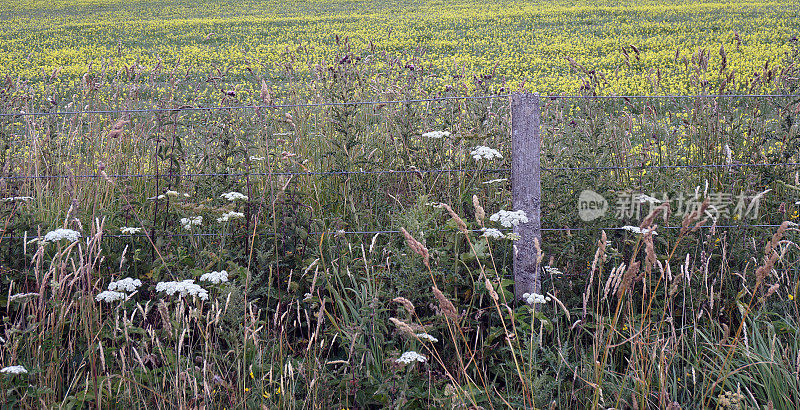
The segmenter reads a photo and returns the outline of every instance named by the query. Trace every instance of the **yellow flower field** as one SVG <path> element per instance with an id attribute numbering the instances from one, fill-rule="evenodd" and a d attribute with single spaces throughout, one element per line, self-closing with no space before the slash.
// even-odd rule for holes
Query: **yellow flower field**
<path id="1" fill-rule="evenodd" d="M 402 63 L 419 55 L 425 69 L 430 68 L 431 84 L 443 87 L 453 75 L 497 72 L 513 89 L 524 83 L 526 89 L 546 93 L 575 93 L 582 84 L 581 76 L 569 65 L 567 57 L 589 70 L 604 73 L 605 93 L 686 93 L 689 88 L 686 64 L 704 48 L 711 68 L 721 65 L 720 47 L 724 46 L 728 67 L 736 72 L 737 89 L 745 90 L 754 73 L 780 63 L 800 29 L 800 7 L 796 1 L 653 1 L 613 0 L 578 2 L 560 0 L 532 1 L 390 1 L 320 0 L 299 1 L 213 0 L 152 1 L 136 0 L 0 0 L 0 75 L 36 80 L 61 72 L 62 81 L 78 81 L 91 63 L 95 69 L 106 63 L 113 69 L 135 63 L 154 68 L 160 59 L 166 67 L 180 61 L 182 71 L 206 74 L 217 68 L 232 74 L 248 75 L 248 69 L 267 78 L 278 79 L 275 73 L 289 63 L 297 74 L 303 74 L 336 50 L 336 38 L 348 37 L 357 47 L 397 56 Z"/>

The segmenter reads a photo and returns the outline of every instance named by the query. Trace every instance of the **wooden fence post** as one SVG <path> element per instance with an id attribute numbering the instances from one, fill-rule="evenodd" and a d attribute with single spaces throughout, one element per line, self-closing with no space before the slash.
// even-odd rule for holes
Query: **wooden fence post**
<path id="1" fill-rule="evenodd" d="M 526 214 L 529 222 L 517 225 L 514 230 L 521 238 L 515 242 L 514 255 L 515 300 L 521 300 L 524 293 L 541 294 L 541 277 L 537 259 L 538 253 L 534 244 L 535 239 L 541 244 L 541 180 L 540 155 L 541 151 L 540 124 L 540 107 L 538 94 L 516 93 L 511 96 L 512 140 L 512 201 L 514 210 L 523 210 Z"/>

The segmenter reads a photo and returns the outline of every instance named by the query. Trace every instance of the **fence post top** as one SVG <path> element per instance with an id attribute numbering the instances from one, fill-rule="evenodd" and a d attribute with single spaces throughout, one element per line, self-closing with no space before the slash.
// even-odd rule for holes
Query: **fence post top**
<path id="1" fill-rule="evenodd" d="M 539 98 L 539 93 L 519 92 L 515 92 L 511 94 L 511 100 L 512 104 L 518 104 L 524 101 L 529 103 L 538 102 Z"/>

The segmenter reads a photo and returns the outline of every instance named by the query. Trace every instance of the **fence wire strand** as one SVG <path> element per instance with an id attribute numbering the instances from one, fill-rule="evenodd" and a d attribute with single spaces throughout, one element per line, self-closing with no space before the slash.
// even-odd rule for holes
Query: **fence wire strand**
<path id="1" fill-rule="evenodd" d="M 171 238 L 206 237 L 247 237 L 278 236 L 282 233 L 274 232 L 261 232 L 254 235 L 245 233 L 228 233 L 194 233 L 174 234 L 154 235 L 156 237 Z M 357 235 L 396 234 L 400 234 L 401 230 L 381 230 L 351 231 L 342 230 L 338 231 L 317 231 L 309 232 L 308 235 L 325 235 L 334 236 Z M 576 227 L 540 228 L 544 232 L 561 232 L 584 231 L 590 230 L 595 231 L 626 231 L 631 228 L 619 227 L 603 226 L 605 227 Z M 699 225 L 697 229 L 748 229 L 759 228 L 757 229 L 778 228 L 781 224 L 739 224 L 737 225 Z M 127 238 L 144 238 L 153 235 L 137 234 L 128 235 L 118 234 L 104 234 L 102 238 L 114 238 L 118 239 Z M 15 239 L 27 239 L 34 242 L 38 237 L 32 236 L 17 235 L 19 236 L 0 236 L 0 240 Z M 685 228 L 682 226 L 663 226 L 656 229 L 667 229 L 672 230 Z M 443 229 L 436 232 L 440 233 L 454 233 L 458 232 L 455 228 L 446 230 Z M 473 233 L 485 232 L 481 229 L 468 230 Z M 501 232 L 511 232 L 511 229 L 500 229 Z M 694 229 L 693 226 L 688 229 Z"/>
<path id="2" fill-rule="evenodd" d="M 19 116 L 49 116 L 95 114 L 120 114 L 195 111 L 218 111 L 252 109 L 305 108 L 335 106 L 387 105 L 418 103 L 454 100 L 476 100 L 506 98 L 510 97 L 514 94 L 494 94 L 483 96 L 452 96 L 402 100 L 335 102 L 262 105 L 216 106 L 183 106 L 172 108 L 152 108 L 130 109 L 104 110 L 48 111 L 10 113 L 0 113 L 0 117 Z M 736 94 L 706 95 L 698 94 L 696 95 L 610 95 L 606 96 L 600 95 L 540 95 L 539 98 L 544 100 L 571 99 L 677 99 L 702 98 L 777 98 L 800 97 L 800 94 Z"/>
<path id="3" fill-rule="evenodd" d="M 252 176 L 314 176 L 347 175 L 425 174 L 434 173 L 510 173 L 512 168 L 457 168 L 455 169 L 372 170 L 362 171 L 320 171 L 294 172 L 212 173 L 162 174 L 116 174 L 104 175 L 100 174 L 62 175 L 22 175 L 0 176 L 0 179 L 16 180 L 21 179 L 65 179 L 74 178 L 78 179 L 97 178 L 127 179 L 173 177 L 183 178 L 204 177 L 229 177 Z M 741 163 L 723 164 L 694 164 L 627 166 L 589 166 L 567 167 L 541 167 L 543 171 L 617 170 L 679 169 L 684 168 L 692 169 L 703 168 L 740 168 L 761 167 L 800 166 L 800 163 L 790 162 L 792 163 L 759 163 L 745 164 Z"/>

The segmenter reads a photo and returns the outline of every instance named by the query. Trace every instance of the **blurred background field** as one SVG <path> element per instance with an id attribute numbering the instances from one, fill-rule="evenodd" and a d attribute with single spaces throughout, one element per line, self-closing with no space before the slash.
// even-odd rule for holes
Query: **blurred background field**
<path id="1" fill-rule="evenodd" d="M 564 63 L 566 56 L 602 74 L 608 93 L 688 93 L 691 87 L 683 71 L 683 60 L 701 49 L 713 54 L 711 69 L 719 69 L 718 47 L 725 45 L 738 89 L 746 89 L 750 76 L 768 64 L 776 64 L 790 49 L 789 43 L 800 23 L 798 3 L 789 1 L 748 2 L 744 1 L 586 1 L 486 2 L 464 1 L 350 1 L 338 0 L 284 1 L 96 1 L 58 0 L 50 1 L 0 1 L 0 73 L 38 81 L 56 71 L 65 74 L 60 81 L 71 85 L 91 67 L 107 66 L 110 71 L 136 64 L 148 70 L 158 65 L 175 66 L 198 77 L 220 69 L 237 84 L 254 73 L 272 81 L 285 82 L 284 67 L 291 66 L 292 76 L 309 77 L 314 65 L 329 61 L 335 53 L 336 38 L 349 38 L 354 47 L 369 49 L 385 65 L 396 59 L 404 64 L 414 57 L 422 58 L 431 88 L 443 90 L 455 75 L 496 74 L 507 81 L 507 88 L 516 89 L 523 84 L 527 90 L 547 94 L 573 92 L 582 85 L 580 78 Z M 651 87 L 657 77 L 659 86 Z"/>

